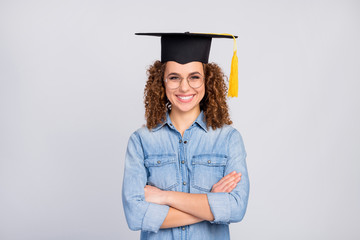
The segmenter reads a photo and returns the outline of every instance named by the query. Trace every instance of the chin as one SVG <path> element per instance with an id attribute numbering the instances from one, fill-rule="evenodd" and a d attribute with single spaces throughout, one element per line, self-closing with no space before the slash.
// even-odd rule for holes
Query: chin
<path id="1" fill-rule="evenodd" d="M 187 113 L 185 112 L 190 112 L 197 108 L 198 104 L 196 105 L 186 106 L 172 105 L 172 109 L 176 109 L 176 111 L 182 112 Z"/>

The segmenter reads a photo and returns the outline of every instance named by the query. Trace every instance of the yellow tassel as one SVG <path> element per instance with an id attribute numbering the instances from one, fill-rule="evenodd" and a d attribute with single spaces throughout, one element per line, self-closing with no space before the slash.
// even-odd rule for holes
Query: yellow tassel
<path id="1" fill-rule="evenodd" d="M 237 54 L 237 49 L 235 37 L 233 37 L 234 39 L 234 51 L 231 64 L 231 69 L 230 73 L 229 82 L 228 97 L 238 97 L 238 58 L 236 52 Z"/>
<path id="2" fill-rule="evenodd" d="M 238 97 L 238 65 L 237 48 L 236 39 L 233 34 L 221 33 L 220 34 L 214 33 L 209 33 L 207 34 L 221 35 L 225 35 L 232 36 L 234 41 L 233 50 L 234 51 L 231 64 L 231 68 L 229 80 L 228 97 Z M 201 34 L 203 33 L 198 33 Z"/>

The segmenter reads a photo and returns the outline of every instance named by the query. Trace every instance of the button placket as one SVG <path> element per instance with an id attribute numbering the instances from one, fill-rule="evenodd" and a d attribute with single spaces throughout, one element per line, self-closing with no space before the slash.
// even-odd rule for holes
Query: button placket
<path id="1" fill-rule="evenodd" d="M 188 148 L 189 138 L 191 135 L 191 128 L 190 128 L 186 130 L 185 130 L 184 134 L 179 139 L 179 155 L 181 156 L 179 160 L 180 160 L 180 165 L 182 181 L 181 191 L 184 192 L 190 192 L 190 178 L 188 166 L 187 166 L 190 162 L 188 164 L 187 160 L 188 161 L 186 153 Z M 188 234 L 188 230 L 187 226 L 182 226 L 180 231 L 182 232 L 181 237 L 181 239 L 186 239 Z"/>

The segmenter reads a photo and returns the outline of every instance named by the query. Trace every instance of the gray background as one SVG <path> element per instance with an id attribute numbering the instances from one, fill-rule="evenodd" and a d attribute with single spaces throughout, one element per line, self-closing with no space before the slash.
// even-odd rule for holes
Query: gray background
<path id="1" fill-rule="evenodd" d="M 242 222 L 231 225 L 232 239 L 359 239 L 360 205 L 360 97 L 358 93 L 360 88 L 360 1 L 131 1 L 124 3 L 119 1 L 1 1 L 0 6 L 0 240 L 137 239 L 139 233 L 130 231 L 126 224 L 121 201 L 121 189 L 125 151 L 129 135 L 144 123 L 143 89 L 146 78 L 145 69 L 161 55 L 159 38 L 133 36 L 134 32 L 168 31 L 223 32 L 239 35 L 238 46 L 240 87 L 239 98 L 229 100 L 234 126 L 242 133 L 248 154 L 247 160 L 251 185 L 247 214 Z M 210 61 L 217 62 L 229 74 L 232 51 L 232 40 L 218 39 L 213 41 Z"/>

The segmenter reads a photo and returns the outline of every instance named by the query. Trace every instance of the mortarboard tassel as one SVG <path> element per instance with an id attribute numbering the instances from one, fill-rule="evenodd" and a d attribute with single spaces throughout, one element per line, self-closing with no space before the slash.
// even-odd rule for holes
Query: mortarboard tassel
<path id="1" fill-rule="evenodd" d="M 236 41 L 234 36 L 233 35 L 234 43 L 234 51 L 231 64 L 231 69 L 230 73 L 229 82 L 228 97 L 238 97 L 238 65 L 237 48 Z"/>
<path id="2" fill-rule="evenodd" d="M 231 65 L 230 75 L 229 80 L 228 97 L 238 97 L 238 65 L 237 48 L 236 39 L 232 34 L 223 33 L 217 35 L 225 35 L 232 36 L 234 40 L 233 51 L 234 51 L 233 54 Z M 212 33 L 210 34 L 215 34 L 216 36 L 216 33 Z"/>

